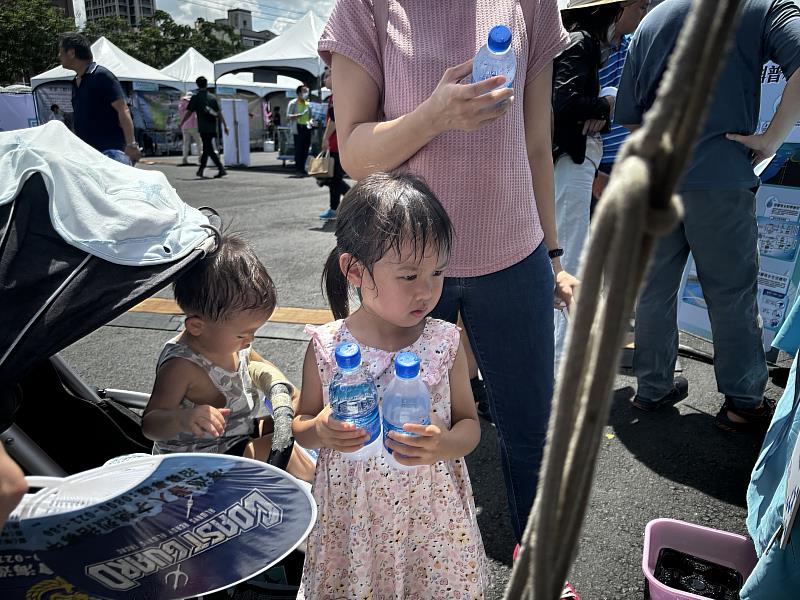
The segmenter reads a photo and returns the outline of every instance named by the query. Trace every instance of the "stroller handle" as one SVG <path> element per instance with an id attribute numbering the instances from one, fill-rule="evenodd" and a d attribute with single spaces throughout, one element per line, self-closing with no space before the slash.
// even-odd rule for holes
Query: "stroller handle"
<path id="1" fill-rule="evenodd" d="M 294 415 L 291 397 L 287 386 L 279 383 L 273 386 L 270 391 L 270 399 L 273 409 L 274 428 L 271 452 L 268 459 L 268 463 L 283 470 L 287 467 L 294 443 L 292 435 L 292 422 Z"/>

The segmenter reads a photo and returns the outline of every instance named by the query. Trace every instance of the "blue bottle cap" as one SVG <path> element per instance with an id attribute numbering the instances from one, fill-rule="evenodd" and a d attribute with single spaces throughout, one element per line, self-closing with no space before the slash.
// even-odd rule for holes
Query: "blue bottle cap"
<path id="1" fill-rule="evenodd" d="M 497 53 L 501 53 L 507 51 L 511 44 L 512 34 L 510 28 L 505 25 L 496 25 L 490 30 L 488 38 L 488 46 L 491 51 Z"/>
<path id="2" fill-rule="evenodd" d="M 350 370 L 357 368 L 361 363 L 361 356 L 360 349 L 357 343 L 351 342 L 343 342 L 336 346 L 335 353 L 335 358 L 337 366 L 341 369 Z"/>
<path id="3" fill-rule="evenodd" d="M 412 352 L 402 352 L 395 357 L 395 373 L 397 377 L 410 379 L 415 377 L 419 374 L 420 366 L 420 360 L 418 356 Z"/>

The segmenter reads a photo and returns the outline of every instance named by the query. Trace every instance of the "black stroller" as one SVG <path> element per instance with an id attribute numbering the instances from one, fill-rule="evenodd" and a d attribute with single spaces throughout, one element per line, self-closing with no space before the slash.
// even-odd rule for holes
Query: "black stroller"
<path id="1" fill-rule="evenodd" d="M 42 174 L 33 174 L 24 184 L 13 201 L 0 206 L 0 431 L 7 450 L 28 475 L 62 477 L 100 466 L 113 457 L 135 453 L 150 453 L 153 443 L 142 435 L 140 414 L 148 399 L 148 394 L 113 389 L 97 390 L 86 383 L 59 357 L 58 352 L 107 323 L 178 278 L 181 273 L 216 247 L 221 220 L 212 209 L 202 209 L 209 221 L 207 238 L 186 256 L 171 263 L 148 266 L 125 266 L 108 262 L 65 242 L 51 223 L 48 192 Z M 291 430 L 291 415 L 276 417 L 274 446 L 269 463 L 284 470 L 293 446 L 276 434 Z M 292 598 L 297 588 L 281 593 L 260 592 L 241 583 L 233 595 L 240 598 Z M 284 561 L 285 571 L 293 583 L 298 581 L 303 555 L 295 551 Z"/>

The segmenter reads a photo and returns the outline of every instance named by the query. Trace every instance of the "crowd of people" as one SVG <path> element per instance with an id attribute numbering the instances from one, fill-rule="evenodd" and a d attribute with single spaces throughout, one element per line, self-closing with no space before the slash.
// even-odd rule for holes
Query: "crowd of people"
<path id="1" fill-rule="evenodd" d="M 256 362 L 271 370 L 271 384 L 291 393 L 295 407 L 294 432 L 298 445 L 287 470 L 312 484 L 320 514 L 308 541 L 300 598 L 357 597 L 481 597 L 489 583 L 465 457 L 479 444 L 477 389 L 485 394 L 487 416 L 495 424 L 513 534 L 520 543 L 536 493 L 557 367 L 565 345 L 583 249 L 590 232 L 592 209 L 608 180 L 621 142 L 646 119 L 691 0 L 556 0 L 483 2 L 462 4 L 337 0 L 319 43 L 331 95 L 322 146 L 334 159 L 329 208 L 319 217 L 336 220 L 334 249 L 321 266 L 334 321 L 312 329 L 299 390 L 251 347 L 255 334 L 275 309 L 275 286 L 251 247 L 237 236 L 224 237 L 219 251 L 197 264 L 174 285 L 175 297 L 186 316 L 184 331 L 165 345 L 142 427 L 157 452 L 213 451 L 266 460 L 270 439 L 251 369 Z M 766 429 L 774 408 L 764 400 L 767 371 L 756 297 L 758 269 L 753 163 L 774 154 L 800 116 L 800 7 L 792 0 L 745 0 L 733 47 L 713 92 L 711 109 L 679 188 L 685 212 L 681 226 L 659 242 L 635 314 L 635 407 L 649 413 L 688 397 L 688 381 L 674 375 L 678 344 L 676 297 L 688 253 L 693 252 L 713 327 L 717 385 L 725 398 L 714 424 L 732 434 Z M 327 391 L 334 369 L 334 347 L 342 341 L 357 341 L 379 387 L 391 377 L 393 355 L 407 349 L 421 356 L 433 401 L 430 425 L 407 425 L 406 435 L 391 433 L 391 445 L 415 471 L 397 471 L 380 456 L 354 463 L 343 456 L 366 442 L 366 431 L 333 418 Z M 86 41 L 73 33 L 60 39 L 61 64 L 76 71 L 73 96 L 76 135 L 110 157 L 129 164 L 140 157 L 121 87 L 108 70 L 94 63 Z M 470 83 L 475 45 L 499 21 L 510 24 L 517 63 L 513 83 L 500 76 Z M 203 150 L 198 176 L 209 158 L 226 174 L 211 144 L 222 116 L 202 77 L 196 94 L 184 99 L 181 126 L 189 140 L 199 132 Z M 788 79 L 782 100 L 768 129 L 756 134 L 761 66 L 772 59 Z M 303 176 L 310 143 L 308 88 L 301 85 L 285 116 L 294 131 L 297 175 Z M 352 312 L 349 299 L 355 289 L 360 303 Z M 302 448 L 319 449 L 317 464 Z M 567 583 L 564 598 L 579 597 Z M 357 182 L 352 188 L 344 181 L 345 171 Z"/>

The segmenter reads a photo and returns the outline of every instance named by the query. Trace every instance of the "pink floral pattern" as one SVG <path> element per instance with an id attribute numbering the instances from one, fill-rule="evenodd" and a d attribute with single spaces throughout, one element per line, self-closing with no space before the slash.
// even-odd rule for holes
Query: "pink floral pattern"
<path id="1" fill-rule="evenodd" d="M 444 461 L 408 472 L 394 469 L 380 455 L 363 462 L 351 461 L 338 452 L 323 448 L 319 454 L 313 491 L 318 507 L 318 520 L 310 535 L 299 599 L 426 599 L 430 598 L 465 599 L 481 598 L 488 584 L 485 553 L 477 523 L 471 484 L 464 459 Z M 430 390 L 434 412 L 449 425 L 451 419 L 449 376 L 459 345 L 459 331 L 453 324 L 428 318 L 422 335 L 408 349 L 421 357 L 423 377 Z M 327 388 L 334 370 L 334 348 L 341 341 L 356 341 L 342 320 L 317 327 L 306 327 L 312 337 L 326 405 L 329 401 Z M 395 353 L 360 345 L 364 362 L 369 366 L 380 395 L 392 378 Z"/>

